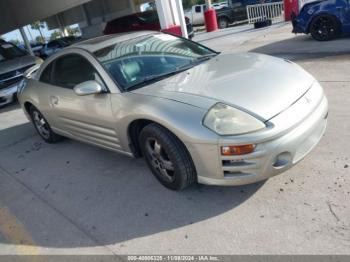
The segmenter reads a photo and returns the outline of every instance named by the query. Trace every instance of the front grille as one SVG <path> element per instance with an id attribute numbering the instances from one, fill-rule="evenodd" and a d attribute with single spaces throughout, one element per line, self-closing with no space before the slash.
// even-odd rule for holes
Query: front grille
<path id="1" fill-rule="evenodd" d="M 1 89 L 5 88 L 22 80 L 23 76 L 21 75 L 8 79 L 2 80 L 0 80 L 0 89 Z"/>
<path id="2" fill-rule="evenodd" d="M 6 88 L 7 87 L 18 82 L 23 79 L 23 74 L 27 69 L 31 68 L 34 64 L 32 65 L 26 66 L 19 69 L 8 72 L 0 75 L 0 89 Z"/>

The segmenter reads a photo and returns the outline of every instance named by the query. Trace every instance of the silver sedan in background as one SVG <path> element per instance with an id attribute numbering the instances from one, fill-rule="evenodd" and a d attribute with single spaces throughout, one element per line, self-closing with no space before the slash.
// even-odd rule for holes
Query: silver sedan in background
<path id="1" fill-rule="evenodd" d="M 42 65 L 36 74 L 26 81 L 19 91 L 19 99 L 24 111 L 32 121 L 40 136 L 48 143 L 54 143 L 65 137 L 80 140 L 107 149 L 136 157 L 144 156 L 154 176 L 165 186 L 174 190 L 180 190 L 195 182 L 216 185 L 241 185 L 263 180 L 287 170 L 308 154 L 321 138 L 326 128 L 328 108 L 327 100 L 319 83 L 309 74 L 292 62 L 264 55 L 249 53 L 233 54 L 216 52 L 195 42 L 162 33 L 142 31 L 133 33 L 105 36 L 85 41 L 65 49 L 51 57 Z"/>
<path id="2" fill-rule="evenodd" d="M 30 55 L 25 51 L 19 48 L 13 44 L 0 39 L 0 107 L 11 103 L 16 100 L 16 95 L 18 87 L 23 79 L 24 73 L 26 70 L 32 67 L 36 64 L 40 64 L 42 61 L 41 59 Z"/>

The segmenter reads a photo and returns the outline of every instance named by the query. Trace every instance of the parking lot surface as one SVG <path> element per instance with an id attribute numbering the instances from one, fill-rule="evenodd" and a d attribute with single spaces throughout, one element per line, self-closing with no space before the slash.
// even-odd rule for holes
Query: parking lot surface
<path id="1" fill-rule="evenodd" d="M 320 143 L 299 165 L 281 175 L 257 184 L 235 187 L 219 187 L 196 185 L 182 192 L 173 192 L 166 189 L 157 182 L 142 159 L 133 159 L 71 140 L 65 140 L 60 144 L 48 145 L 41 140 L 17 104 L 0 109 L 0 254 L 251 254 L 350 254 L 350 109 L 350 39 L 341 39 L 329 42 L 315 42 L 311 37 L 303 35 L 293 36 L 290 24 L 280 24 L 267 29 L 252 30 L 250 26 L 235 27 L 209 34 L 200 33 L 193 39 L 220 51 L 250 51 L 269 54 L 293 60 L 315 76 L 323 85 L 329 101 L 329 119 L 327 131 Z"/>

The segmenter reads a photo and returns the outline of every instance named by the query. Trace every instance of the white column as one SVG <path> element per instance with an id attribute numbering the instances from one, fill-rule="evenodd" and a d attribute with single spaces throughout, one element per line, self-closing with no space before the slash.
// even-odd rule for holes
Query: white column
<path id="1" fill-rule="evenodd" d="M 170 5 L 168 0 L 156 0 L 156 6 L 159 19 L 161 27 L 161 29 L 167 29 L 171 26 L 175 24 L 174 23 L 172 16 Z"/>
<path id="2" fill-rule="evenodd" d="M 57 22 L 60 30 L 63 37 L 67 37 L 68 36 L 68 32 L 64 25 L 63 24 L 61 20 L 61 18 L 59 14 L 57 14 L 56 17 Z"/>
<path id="3" fill-rule="evenodd" d="M 180 23 L 182 35 L 183 37 L 188 38 L 188 34 L 186 24 L 185 17 L 183 9 L 182 0 L 175 0 L 177 11 L 178 16 Z"/>
<path id="4" fill-rule="evenodd" d="M 211 8 L 211 0 L 206 0 L 205 2 L 208 9 Z"/>
<path id="5" fill-rule="evenodd" d="M 33 52 L 29 41 L 23 27 L 20 27 L 19 30 L 20 32 L 26 47 L 26 48 L 28 51 L 30 55 L 34 56 L 34 53 Z"/>
<path id="6" fill-rule="evenodd" d="M 169 4 L 171 11 L 173 24 L 176 25 L 180 25 L 179 14 L 178 15 L 178 10 L 176 2 L 176 0 L 169 0 Z"/>
<path id="7" fill-rule="evenodd" d="M 23 28 L 23 29 L 26 28 L 32 42 L 33 41 L 34 43 L 35 40 L 32 35 L 30 29 L 28 25 L 24 27 Z"/>
<path id="8" fill-rule="evenodd" d="M 135 13 L 137 11 L 135 5 L 134 0 L 129 0 L 129 5 L 132 12 L 133 13 Z"/>

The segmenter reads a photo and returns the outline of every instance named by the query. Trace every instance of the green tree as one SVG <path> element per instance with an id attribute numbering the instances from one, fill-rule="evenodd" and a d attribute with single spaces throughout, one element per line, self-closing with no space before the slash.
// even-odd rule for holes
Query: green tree
<path id="1" fill-rule="evenodd" d="M 205 0 L 196 0 L 195 3 L 195 4 L 199 4 L 197 5 L 201 4 L 205 4 Z"/>
<path id="2" fill-rule="evenodd" d="M 78 27 L 72 27 L 74 28 L 70 27 L 68 27 L 66 28 L 69 36 L 75 36 L 80 34 L 80 31 Z"/>
<path id="3" fill-rule="evenodd" d="M 45 41 L 45 40 L 42 36 L 38 36 L 35 38 L 36 42 L 44 43 Z"/>
<path id="4" fill-rule="evenodd" d="M 30 24 L 31 28 L 31 29 L 36 30 L 38 30 L 40 34 L 41 38 L 41 39 L 45 39 L 42 33 L 41 29 L 44 29 L 45 27 L 45 26 L 44 22 L 38 21 L 33 22 L 35 23 Z"/>
<path id="5" fill-rule="evenodd" d="M 192 7 L 193 3 L 193 1 L 191 0 L 182 0 L 183 8 L 184 10 L 189 9 Z"/>
<path id="6" fill-rule="evenodd" d="M 54 40 L 61 37 L 61 32 L 56 30 L 51 34 L 50 39 L 50 40 Z"/>
<path id="7" fill-rule="evenodd" d="M 10 42 L 17 46 L 21 43 L 20 42 L 18 39 L 12 39 L 8 42 Z"/>

